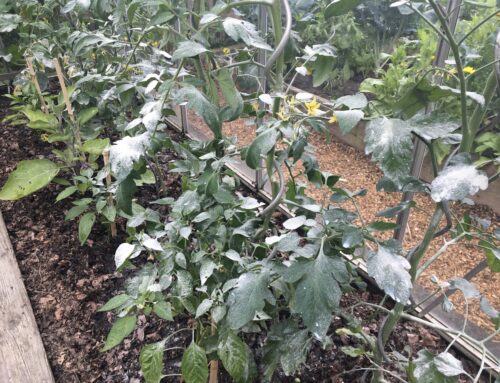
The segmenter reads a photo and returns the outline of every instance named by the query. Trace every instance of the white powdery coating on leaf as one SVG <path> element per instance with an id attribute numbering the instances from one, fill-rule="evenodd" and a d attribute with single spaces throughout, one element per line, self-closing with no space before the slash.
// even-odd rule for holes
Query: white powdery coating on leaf
<path id="1" fill-rule="evenodd" d="M 114 143 L 110 150 L 110 159 L 111 169 L 118 182 L 123 181 L 132 170 L 135 161 L 139 160 L 144 153 L 151 145 L 151 139 L 149 133 L 147 132 L 134 137 L 126 137 Z"/>
<path id="2" fill-rule="evenodd" d="M 378 252 L 371 252 L 368 257 L 367 263 L 367 267 L 369 275 L 374 278 L 378 285 L 387 294 L 396 301 L 405 304 L 409 299 L 412 287 L 411 277 L 408 271 L 411 267 L 408 261 L 403 257 L 397 254 L 393 254 L 390 250 L 380 246 Z"/>
<path id="3" fill-rule="evenodd" d="M 484 173 L 479 171 L 473 165 L 457 165 L 443 170 L 439 176 L 434 179 L 431 185 L 431 196 L 434 201 L 439 202 L 443 200 L 462 200 L 467 197 L 475 194 L 480 190 L 485 190 L 488 186 L 488 178 Z"/>

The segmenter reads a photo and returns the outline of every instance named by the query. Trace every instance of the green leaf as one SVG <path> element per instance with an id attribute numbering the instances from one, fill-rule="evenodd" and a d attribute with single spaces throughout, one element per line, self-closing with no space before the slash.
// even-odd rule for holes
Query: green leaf
<path id="1" fill-rule="evenodd" d="M 335 61 L 335 57 L 331 56 L 318 55 L 312 66 L 313 72 L 313 86 L 318 87 L 322 85 L 326 81 L 330 78 Z"/>
<path id="2" fill-rule="evenodd" d="M 102 155 L 103 151 L 110 146 L 110 142 L 109 138 L 105 138 L 103 139 L 95 138 L 97 139 L 92 139 L 85 142 L 84 143 L 82 147 L 82 150 L 87 153 L 95 155 Z"/>
<path id="3" fill-rule="evenodd" d="M 78 189 L 76 186 L 69 186 L 59 193 L 57 197 L 56 198 L 56 202 L 60 201 L 70 196 L 75 193 Z"/>
<path id="4" fill-rule="evenodd" d="M 5 13 L 1 13 L 0 16 L 0 33 L 3 33 L 10 32 L 17 28 L 17 27 L 22 21 L 21 15 Z"/>
<path id="5" fill-rule="evenodd" d="M 249 22 L 239 19 L 228 17 L 223 20 L 223 26 L 225 31 L 234 41 L 243 40 L 247 45 L 255 47 L 259 49 L 272 50 L 272 49 L 259 34 L 257 30 L 255 25 Z"/>
<path id="6" fill-rule="evenodd" d="M 273 128 L 269 128 L 264 131 L 257 136 L 248 148 L 246 155 L 246 163 L 251 169 L 256 169 L 260 166 L 261 156 L 265 155 L 275 146 L 278 135 L 278 131 Z"/>
<path id="7" fill-rule="evenodd" d="M 271 381 L 273 373 L 279 363 L 287 377 L 293 375 L 300 365 L 305 363 L 311 344 L 311 340 L 307 329 L 299 329 L 294 321 L 286 320 L 283 322 L 273 324 L 267 338 L 263 353 L 264 375 L 265 381 Z"/>
<path id="8" fill-rule="evenodd" d="M 192 342 L 190 346 L 184 352 L 181 364 L 182 377 L 186 383 L 206 383 L 209 374 L 208 369 L 208 363 L 204 349 Z"/>
<path id="9" fill-rule="evenodd" d="M 96 218 L 96 217 L 95 213 L 89 212 L 82 216 L 79 223 L 79 236 L 80 244 L 82 245 L 86 242 L 89 235 L 95 222 Z"/>
<path id="10" fill-rule="evenodd" d="M 376 214 L 377 217 L 381 217 L 390 218 L 394 217 L 400 213 L 412 207 L 416 207 L 416 203 L 413 201 L 409 201 L 407 202 L 402 202 L 394 207 L 390 207 L 381 211 Z"/>
<path id="11" fill-rule="evenodd" d="M 381 169 L 386 177 L 395 183 L 398 187 L 402 187 L 404 182 L 409 174 L 410 166 L 413 150 L 413 145 L 411 131 L 407 123 L 401 120 L 395 119 L 380 118 L 371 121 L 367 124 L 365 134 L 365 148 L 366 154 L 371 154 L 373 160 L 378 162 Z"/>
<path id="12" fill-rule="evenodd" d="M 334 0 L 328 5 L 324 11 L 325 13 L 325 18 L 329 18 L 335 16 L 340 16 L 347 13 L 360 4 L 363 0 Z"/>
<path id="13" fill-rule="evenodd" d="M 16 168 L 9 176 L 6 182 L 0 192 L 0 200 L 17 200 L 33 193 L 46 186 L 59 172 L 59 166 L 53 162 L 45 159 L 41 159 L 39 160 L 24 160 L 18 163 Z"/>
<path id="14" fill-rule="evenodd" d="M 358 93 L 354 95 L 349 95 L 343 96 L 333 101 L 335 106 L 339 106 L 343 105 L 348 107 L 348 109 L 363 109 L 368 105 L 368 101 L 366 97 L 363 93 Z"/>
<path id="15" fill-rule="evenodd" d="M 367 263 L 367 270 L 369 275 L 374 278 L 380 288 L 392 298 L 396 301 L 405 304 L 410 297 L 412 286 L 411 277 L 409 273 L 410 265 L 406 258 L 394 253 L 388 248 L 379 245 L 378 252 L 369 252 Z"/>
<path id="16" fill-rule="evenodd" d="M 364 237 L 363 236 L 363 232 L 357 228 L 353 226 L 348 226 L 344 231 L 342 237 L 342 246 L 346 247 L 347 248 L 351 248 L 355 247 L 359 245 L 363 242 Z"/>
<path id="17" fill-rule="evenodd" d="M 133 332 L 135 328 L 137 319 L 136 316 L 126 316 L 117 319 L 114 323 L 107 337 L 105 344 L 101 350 L 101 352 L 107 351 L 115 347 L 120 344 L 123 340 L 125 338 Z"/>
<path id="18" fill-rule="evenodd" d="M 291 282 L 298 280 L 298 284 L 295 288 L 292 304 L 293 311 L 302 315 L 303 320 L 308 329 L 319 339 L 324 339 L 332 319 L 332 311 L 338 307 L 342 293 L 338 282 L 346 282 L 348 275 L 344 262 L 338 257 L 334 258 L 326 256 L 321 248 L 316 259 L 299 262 L 294 263 L 288 270 L 293 276 Z"/>
<path id="19" fill-rule="evenodd" d="M 171 304 L 167 302 L 163 301 L 158 301 L 160 302 L 155 303 L 153 307 L 153 312 L 159 317 L 163 319 L 168 321 L 172 321 L 173 320 L 173 316 L 171 306 Z"/>
<path id="20" fill-rule="evenodd" d="M 98 112 L 98 108 L 96 107 L 91 107 L 83 110 L 78 113 L 77 121 L 80 126 L 84 125 L 87 122 L 93 118 Z M 108 141 L 109 143 L 109 138 Z"/>
<path id="21" fill-rule="evenodd" d="M 182 59 L 197 56 L 208 51 L 209 50 L 199 43 L 192 41 L 184 41 L 180 42 L 178 48 L 174 51 L 172 56 L 172 60 L 176 61 Z"/>
<path id="22" fill-rule="evenodd" d="M 100 312 L 104 312 L 113 310 L 121 306 L 130 300 L 131 298 L 129 295 L 125 294 L 122 294 L 115 296 L 112 298 L 105 304 L 96 311 Z"/>
<path id="23" fill-rule="evenodd" d="M 270 275 L 268 270 L 264 270 L 259 273 L 251 272 L 245 273 L 240 276 L 235 287 L 230 293 L 227 302 L 229 308 L 227 316 L 227 321 L 230 328 L 235 329 L 241 328 L 253 319 L 257 311 L 263 311 L 265 304 L 265 299 L 269 302 L 274 302 L 274 298 L 268 287 Z"/>
<path id="24" fill-rule="evenodd" d="M 368 231 L 372 232 L 377 231 L 387 231 L 396 229 L 398 226 L 396 223 L 380 221 L 376 221 L 371 223 L 366 227 Z"/>
<path id="25" fill-rule="evenodd" d="M 421 137 L 429 141 L 447 137 L 453 132 L 457 130 L 460 126 L 460 122 L 453 119 L 448 115 L 432 113 L 433 114 L 418 114 L 407 121 L 412 131 L 416 133 Z"/>
<path id="26" fill-rule="evenodd" d="M 127 214 L 133 214 L 132 209 L 132 199 L 137 189 L 133 176 L 129 175 L 118 185 L 115 196 L 117 208 L 121 210 Z"/>
<path id="27" fill-rule="evenodd" d="M 80 204 L 82 205 L 77 205 L 71 208 L 66 214 L 64 220 L 68 221 L 73 219 L 75 218 L 87 210 L 88 204 Z"/>
<path id="28" fill-rule="evenodd" d="M 244 105 L 243 100 L 241 95 L 238 91 L 231 74 L 231 70 L 227 69 L 222 70 L 218 71 L 215 77 L 218 83 L 223 95 L 226 106 L 221 110 L 220 115 L 220 119 L 224 121 L 231 121 L 239 117 L 243 110 Z"/>
<path id="29" fill-rule="evenodd" d="M 139 360 L 142 372 L 146 383 L 160 383 L 160 382 L 164 375 L 163 372 L 163 357 L 165 349 L 165 341 L 155 343 L 146 345 L 147 346 L 143 347 L 140 353 Z"/>
<path id="30" fill-rule="evenodd" d="M 54 115 L 42 112 L 43 111 L 27 109 L 27 108 L 22 110 L 22 111 L 30 121 L 27 125 L 31 128 L 45 131 L 48 133 L 54 133 L 58 130 L 59 123 L 58 119 Z"/>
<path id="31" fill-rule="evenodd" d="M 216 138 L 220 138 L 222 135 L 222 124 L 219 118 L 218 112 L 218 108 L 207 99 L 204 94 L 194 87 L 190 85 L 186 85 L 177 92 L 176 99 L 176 103 L 181 103 L 186 102 L 186 107 L 192 109 L 197 114 L 204 119 L 205 122 L 213 132 Z"/>
<path id="32" fill-rule="evenodd" d="M 218 346 L 218 355 L 222 362 L 225 369 L 236 382 L 245 382 L 252 381 L 252 377 L 255 373 L 255 363 L 251 351 L 245 343 L 232 331 L 228 331 L 222 338 Z"/>
<path id="33" fill-rule="evenodd" d="M 336 111 L 335 114 L 342 134 L 346 134 L 356 127 L 360 121 L 364 118 L 364 113 L 359 110 L 351 110 L 347 111 Z"/>

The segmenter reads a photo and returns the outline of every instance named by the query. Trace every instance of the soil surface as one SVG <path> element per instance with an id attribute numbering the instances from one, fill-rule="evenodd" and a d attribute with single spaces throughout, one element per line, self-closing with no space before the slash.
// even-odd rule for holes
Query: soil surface
<path id="1" fill-rule="evenodd" d="M 113 320 L 113 314 L 96 312 L 98 308 L 113 296 L 121 292 L 126 276 L 115 272 L 113 257 L 116 247 L 124 240 L 123 222 L 118 222 L 119 237 L 112 240 L 106 227 L 97 225 L 92 232 L 87 245 L 81 247 L 78 240 L 78 222 L 64 222 L 64 214 L 71 206 L 70 201 L 53 202 L 63 187 L 54 184 L 20 201 L 0 203 L 33 309 L 56 381 L 61 383 L 94 382 L 141 382 L 142 378 L 138 364 L 139 351 L 143 345 L 160 340 L 179 329 L 189 327 L 189 320 L 185 317 L 177 318 L 175 322 L 166 322 L 150 317 L 140 316 L 137 330 L 119 346 L 106 353 L 99 353 Z M 334 317 L 329 332 L 334 342 L 325 349 L 316 341 L 304 367 L 293 377 L 286 377 L 277 371 L 273 382 L 357 382 L 370 364 L 366 357 L 351 358 L 341 351 L 341 347 L 358 345 L 352 337 L 334 333 L 338 328 L 346 325 L 340 317 Z M 38 132 L 23 126 L 10 127 L 0 122 L 0 185 L 4 182 L 19 160 L 51 157 L 51 146 L 41 141 Z M 414 355 L 423 346 L 435 352 L 442 351 L 446 346 L 445 342 L 434 333 L 412 323 L 400 323 L 388 344 L 388 350 L 397 350 L 407 356 Z M 166 374 L 172 374 L 164 382 L 177 382 L 182 351 L 190 342 L 190 332 L 183 331 L 172 337 L 167 346 L 174 348 L 165 354 Z M 355 308 L 354 314 L 363 320 L 363 328 L 375 337 L 381 318 L 365 306 Z M 354 292 L 343 294 L 342 307 L 348 309 L 361 299 L 376 303 L 383 297 L 377 292 Z M 172 195 L 179 193 L 179 184 L 162 168 L 164 185 Z M 141 189 L 141 201 L 153 200 L 156 192 L 154 185 Z M 247 341 L 258 350 L 265 340 L 248 334 Z M 173 158 L 167 151 L 160 156 L 160 163 L 165 164 Z M 475 366 L 458 354 L 468 371 L 474 371 Z M 221 370 L 220 382 L 232 381 Z M 256 361 L 262 356 L 256 351 Z M 2 109 L 5 114 L 6 106 L 3 102 Z"/>

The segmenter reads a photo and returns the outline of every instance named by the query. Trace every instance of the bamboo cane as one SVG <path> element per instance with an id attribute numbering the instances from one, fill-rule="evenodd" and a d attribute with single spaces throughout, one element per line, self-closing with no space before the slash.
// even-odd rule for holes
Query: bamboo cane
<path id="1" fill-rule="evenodd" d="M 35 88 L 41 104 L 41 108 L 43 112 L 47 114 L 48 112 L 48 108 L 44 98 L 33 66 L 32 59 L 31 57 L 26 57 L 26 61 L 28 72 L 30 76 L 31 81 Z"/>
<path id="2" fill-rule="evenodd" d="M 209 383 L 218 383 L 218 373 L 219 365 L 218 360 L 211 360 L 210 363 L 210 368 Z M 216 330 L 216 325 L 213 319 L 211 321 L 211 334 L 215 336 Z"/>
<path id="3" fill-rule="evenodd" d="M 53 61 L 58 79 L 60 84 L 63 95 L 64 101 L 65 102 L 69 117 L 71 121 L 75 127 L 75 139 L 78 146 L 81 147 L 82 142 L 81 141 L 81 136 L 79 127 L 76 121 L 75 115 L 69 98 L 69 94 L 65 83 L 63 73 L 58 58 L 54 58 Z"/>
<path id="4" fill-rule="evenodd" d="M 109 149 L 105 149 L 103 152 L 103 156 L 104 166 L 107 167 L 109 163 Z M 117 227 L 115 222 L 111 222 L 111 235 L 114 239 L 117 235 Z M 112 193 L 109 193 L 107 198 L 107 202 L 110 207 L 114 206 Z M 106 176 L 106 184 L 108 189 L 109 189 L 112 181 L 111 180 L 111 175 L 108 171 L 108 173 Z"/>

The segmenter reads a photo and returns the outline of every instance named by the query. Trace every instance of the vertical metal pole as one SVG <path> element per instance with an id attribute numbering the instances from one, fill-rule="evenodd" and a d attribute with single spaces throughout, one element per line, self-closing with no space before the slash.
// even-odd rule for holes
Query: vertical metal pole
<path id="1" fill-rule="evenodd" d="M 189 133 L 189 125 L 186 106 L 184 105 L 180 105 L 180 111 L 181 125 L 182 131 L 185 135 Z M 181 23 L 179 19 L 176 20 L 176 25 L 175 27 L 177 32 L 181 33 Z M 183 80 L 183 76 L 179 79 Z"/>
<path id="2" fill-rule="evenodd" d="M 258 18 L 258 28 L 260 32 L 264 35 L 266 35 L 268 31 L 268 13 L 266 7 L 262 5 L 259 5 Z M 263 92 L 267 92 L 267 82 L 266 75 L 265 71 L 263 67 L 258 67 L 258 75 Z M 260 167 L 256 170 L 256 189 L 259 190 L 264 187 L 264 181 L 263 177 L 262 166 L 258 166 Z M 257 61 L 264 66 L 266 65 L 267 61 L 267 55 L 266 51 L 261 49 L 258 53 L 257 57 Z M 259 101 L 259 110 L 263 110 L 265 108 L 265 104 Z M 263 119 L 261 118 L 257 118 L 257 126 L 262 125 Z"/>
<path id="3" fill-rule="evenodd" d="M 419 140 L 416 140 L 413 153 L 413 157 L 410 171 L 411 177 L 420 178 L 422 168 L 426 152 L 426 145 Z M 454 33 L 457 23 L 460 10 L 462 4 L 462 0 L 449 0 L 446 9 L 446 15 L 448 15 L 449 25 L 450 30 Z M 394 233 L 394 238 L 401 243 L 403 242 L 409 218 L 410 210 L 409 208 L 398 215 L 397 220 L 398 227 Z M 450 47 L 442 37 L 439 41 L 433 66 L 438 67 L 443 67 L 447 58 L 448 59 Z M 410 192 L 403 192 L 402 202 L 407 202 L 413 200 L 414 193 Z M 434 105 L 430 104 L 426 109 L 425 113 L 428 114 L 434 110 Z M 435 82 L 439 82 L 441 77 L 435 78 Z"/>

